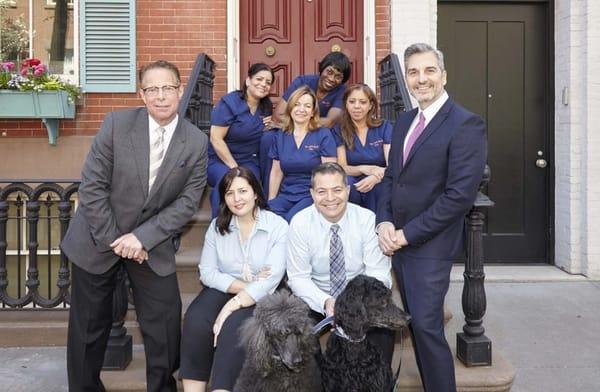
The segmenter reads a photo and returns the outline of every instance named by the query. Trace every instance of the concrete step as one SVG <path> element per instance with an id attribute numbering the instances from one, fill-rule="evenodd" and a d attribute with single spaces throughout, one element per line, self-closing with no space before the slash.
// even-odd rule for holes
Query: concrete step
<path id="1" fill-rule="evenodd" d="M 455 367 L 457 386 L 457 392 L 499 392 L 510 391 L 515 377 L 515 368 L 498 353 L 493 353 L 493 366 L 468 368 L 455 358 Z M 104 371 L 101 377 L 108 391 L 115 392 L 141 392 L 146 391 L 145 374 L 145 357 L 142 349 L 134 352 L 133 361 L 125 371 Z M 398 386 L 396 391 L 407 392 L 423 391 L 412 347 L 404 346 L 401 350 L 397 350 L 394 355 L 394 369 L 398 367 L 398 362 L 401 356 L 402 364 Z"/>
<path id="2" fill-rule="evenodd" d="M 5 309 L 0 312 L 0 347 L 28 347 L 51 346 L 64 346 L 67 340 L 68 318 L 68 309 L 21 309 L 17 310 Z M 142 339 L 138 324 L 136 320 L 135 310 L 131 307 L 126 314 L 125 325 L 128 334 L 132 335 L 134 344 L 142 344 Z M 184 310 L 183 314 L 197 294 L 182 294 L 182 305 Z"/>

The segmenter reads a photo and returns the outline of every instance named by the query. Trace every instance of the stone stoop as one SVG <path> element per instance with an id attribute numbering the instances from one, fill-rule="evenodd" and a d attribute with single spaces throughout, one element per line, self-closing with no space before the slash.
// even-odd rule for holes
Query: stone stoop
<path id="1" fill-rule="evenodd" d="M 515 368 L 499 354 L 493 353 L 493 365 L 488 367 L 481 367 L 467 368 L 455 358 L 456 379 L 458 392 L 499 392 L 510 391 L 515 378 Z M 108 392 L 146 392 L 145 373 L 145 357 L 143 351 L 135 351 L 133 361 L 125 371 L 103 371 L 101 377 Z M 401 353 L 402 365 L 397 392 L 414 392 L 423 391 L 412 347 L 406 344 L 401 348 L 397 343 L 393 365 L 396 370 Z M 178 382 L 178 389 L 182 390 L 181 384 Z M 452 347 L 454 353 L 456 348 Z"/>

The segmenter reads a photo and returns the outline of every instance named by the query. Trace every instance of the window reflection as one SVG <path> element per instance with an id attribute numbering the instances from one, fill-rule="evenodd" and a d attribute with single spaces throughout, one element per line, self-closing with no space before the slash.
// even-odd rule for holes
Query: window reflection
<path id="1" fill-rule="evenodd" d="M 0 59 L 4 61 L 12 61 L 19 63 L 25 59 L 31 57 L 37 58 L 49 66 L 50 73 L 67 75 L 68 76 L 75 75 L 74 50 L 74 0 L 0 0 L 0 23 L 2 27 L 0 35 Z M 33 24 L 31 30 L 29 24 L 30 16 Z"/>

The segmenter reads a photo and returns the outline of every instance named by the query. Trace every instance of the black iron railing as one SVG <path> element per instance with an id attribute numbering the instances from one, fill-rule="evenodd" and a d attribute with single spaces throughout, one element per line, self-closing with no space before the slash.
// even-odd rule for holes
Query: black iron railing
<path id="1" fill-rule="evenodd" d="M 397 54 L 391 53 L 379 62 L 379 78 L 381 98 L 380 101 L 381 117 L 394 123 L 399 113 L 413 109 L 412 105 L 403 75 L 401 66 Z"/>
<path id="2" fill-rule="evenodd" d="M 214 61 L 204 53 L 198 55 L 191 73 L 180 104 L 179 115 L 188 119 L 201 130 L 208 134 L 210 127 L 210 118 L 213 102 L 214 69 L 215 65 Z"/>
<path id="3" fill-rule="evenodd" d="M 483 230 L 485 220 L 485 210 L 495 204 L 482 191 L 490 180 L 490 169 L 487 165 L 478 195 L 472 209 L 466 217 L 467 235 L 467 255 L 465 263 L 464 282 L 462 297 L 462 304 L 465 322 L 462 333 L 457 333 L 457 357 L 466 367 L 491 365 L 492 355 L 492 342 L 484 333 L 483 320 L 486 310 L 486 297 L 484 283 L 484 265 Z M 379 62 L 380 74 L 379 78 L 381 95 L 381 114 L 384 119 L 394 122 L 401 112 L 411 110 L 412 106 L 397 54 L 391 53 Z"/>
<path id="4" fill-rule="evenodd" d="M 32 307 L 53 308 L 59 306 L 66 306 L 69 302 L 70 271 L 67 258 L 59 250 L 59 243 L 67 229 L 75 201 L 74 196 L 78 190 L 79 182 L 71 180 L 44 181 L 40 180 L 16 180 L 6 181 L 0 180 L 0 307 L 22 308 L 27 306 Z"/>

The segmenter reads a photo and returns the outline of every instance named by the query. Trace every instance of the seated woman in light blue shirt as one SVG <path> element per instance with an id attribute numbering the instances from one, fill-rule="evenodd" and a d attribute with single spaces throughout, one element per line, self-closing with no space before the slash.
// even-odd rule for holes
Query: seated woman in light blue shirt
<path id="1" fill-rule="evenodd" d="M 211 390 L 231 391 L 244 362 L 244 350 L 239 346 L 238 329 L 243 321 L 252 316 L 255 303 L 266 295 L 274 291 L 285 274 L 285 257 L 288 227 L 285 220 L 266 209 L 266 202 L 259 182 L 251 170 L 244 167 L 230 169 L 219 184 L 220 204 L 218 214 L 207 230 L 199 270 L 204 288 L 191 304 L 185 315 L 181 344 L 181 365 L 179 373 L 185 391 L 205 391 L 207 382 L 211 378 Z"/>

